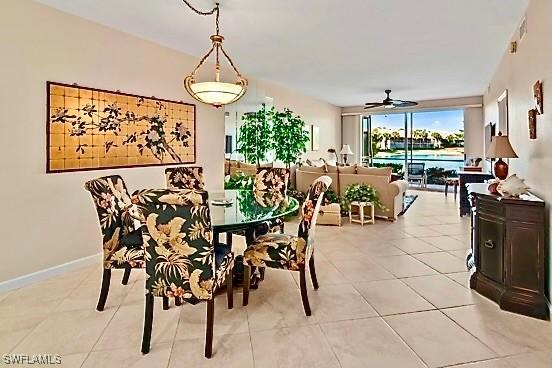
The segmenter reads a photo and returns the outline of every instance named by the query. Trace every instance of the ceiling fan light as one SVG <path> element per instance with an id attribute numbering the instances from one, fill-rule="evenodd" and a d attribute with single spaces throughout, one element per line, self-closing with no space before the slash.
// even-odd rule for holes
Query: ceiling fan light
<path id="1" fill-rule="evenodd" d="M 391 104 L 385 104 L 384 107 L 386 109 L 392 109 L 396 107 L 394 104 L 390 103 Z"/>

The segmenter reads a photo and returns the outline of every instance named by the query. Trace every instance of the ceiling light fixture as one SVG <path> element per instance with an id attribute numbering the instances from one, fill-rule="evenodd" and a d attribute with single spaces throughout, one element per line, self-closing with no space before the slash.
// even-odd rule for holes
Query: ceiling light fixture
<path id="1" fill-rule="evenodd" d="M 248 82 L 239 72 L 231 59 L 221 45 L 225 37 L 219 34 L 219 2 L 215 6 L 211 11 L 206 12 L 202 12 L 196 9 L 186 0 L 182 0 L 188 7 L 196 13 L 204 16 L 215 15 L 216 19 L 216 34 L 211 36 L 212 46 L 205 56 L 202 57 L 199 63 L 192 72 L 184 80 L 184 85 L 187 92 L 195 99 L 200 102 L 208 104 L 218 108 L 224 105 L 230 104 L 240 99 L 246 91 Z M 200 82 L 196 81 L 196 73 L 209 57 L 215 52 L 215 77 L 213 81 Z M 237 77 L 235 83 L 221 82 L 220 77 L 221 71 L 219 57 L 221 53 L 235 72 Z"/>

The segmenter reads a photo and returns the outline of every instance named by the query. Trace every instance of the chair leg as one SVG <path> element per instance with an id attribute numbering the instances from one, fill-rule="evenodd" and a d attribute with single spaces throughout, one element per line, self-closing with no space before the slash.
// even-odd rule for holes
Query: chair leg
<path id="1" fill-rule="evenodd" d="M 227 299 L 227 305 L 228 309 L 233 309 L 233 273 L 231 270 L 226 276 Z"/>
<path id="2" fill-rule="evenodd" d="M 317 279 L 315 268 L 314 255 L 311 255 L 311 257 L 309 261 L 309 267 L 311 279 L 314 289 L 317 290 L 319 289 L 319 285 Z"/>
<path id="3" fill-rule="evenodd" d="M 175 305 L 178 306 L 182 305 L 182 299 L 179 297 L 175 297 Z"/>
<path id="4" fill-rule="evenodd" d="M 145 301 L 145 311 L 144 324 L 142 344 L 141 353 L 145 354 L 149 353 L 150 349 L 153 319 L 154 303 L 154 297 L 151 293 L 147 293 Z"/>
<path id="5" fill-rule="evenodd" d="M 213 331 L 214 319 L 214 295 L 213 298 L 207 301 L 207 320 L 206 329 L 205 352 L 205 357 L 210 359 L 212 356 Z"/>
<path id="6" fill-rule="evenodd" d="M 307 293 L 306 282 L 305 268 L 303 267 L 302 267 L 299 272 L 300 272 L 300 284 L 301 296 L 304 309 L 306 316 L 311 316 L 311 311 Z"/>
<path id="7" fill-rule="evenodd" d="M 163 296 L 162 298 L 163 302 L 163 310 L 168 310 L 169 308 L 169 298 L 167 296 Z"/>
<path id="8" fill-rule="evenodd" d="M 130 275 L 132 268 L 129 266 L 127 266 L 124 271 L 124 274 L 122 280 L 122 285 L 127 285 L 129 280 Z"/>
<path id="9" fill-rule="evenodd" d="M 104 309 L 109 290 L 110 285 L 111 273 L 111 269 L 104 269 L 103 272 L 101 288 L 100 294 L 98 302 L 97 307 L 96 309 L 99 311 L 103 311 Z"/>
<path id="10" fill-rule="evenodd" d="M 250 279 L 251 267 L 245 263 L 243 265 L 243 275 L 244 273 L 243 280 L 243 306 L 247 306 L 248 305 L 249 295 L 250 283 Z"/>

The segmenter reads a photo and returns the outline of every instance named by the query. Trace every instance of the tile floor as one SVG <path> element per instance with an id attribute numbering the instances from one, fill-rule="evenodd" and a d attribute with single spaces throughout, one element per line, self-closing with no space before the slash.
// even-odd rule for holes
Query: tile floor
<path id="1" fill-rule="evenodd" d="M 144 357 L 140 352 L 143 312 L 143 274 L 134 271 L 129 285 L 120 286 L 121 273 L 116 272 L 105 311 L 100 313 L 94 310 L 99 288 L 100 269 L 93 267 L 68 273 L 46 281 L 0 295 L 0 353 L 41 353 L 62 354 L 62 367 L 317 367 L 391 367 L 552 368 L 552 324 L 501 311 L 492 303 L 469 289 L 464 260 L 469 241 L 469 220 L 457 217 L 457 205 L 451 195 L 446 199 L 442 193 L 420 192 L 420 197 L 403 217 L 394 223 L 379 221 L 374 225 L 349 225 L 347 220 L 343 227 L 317 227 L 316 258 L 320 289 L 309 293 L 313 316 L 308 319 L 303 313 L 298 286 L 298 274 L 268 270 L 266 279 L 259 290 L 252 291 L 248 308 L 240 307 L 241 290 L 236 290 L 236 307 L 230 311 L 226 310 L 224 295 L 216 301 L 214 355 L 210 361 L 203 358 L 205 318 L 205 305 L 173 307 L 167 312 L 156 305 L 151 352 Z M 296 229 L 291 222 L 287 227 L 288 231 Z"/>

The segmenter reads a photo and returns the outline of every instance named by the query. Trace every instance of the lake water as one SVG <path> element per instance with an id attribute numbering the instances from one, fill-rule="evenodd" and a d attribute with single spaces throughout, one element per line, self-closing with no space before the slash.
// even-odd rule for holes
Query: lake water
<path id="1" fill-rule="evenodd" d="M 464 159 L 463 155 L 459 154 L 441 153 L 413 153 L 412 158 L 412 162 L 424 162 L 426 169 L 434 167 L 440 167 L 449 170 L 454 170 L 458 171 L 462 166 L 463 168 Z M 394 154 L 380 152 L 373 160 L 374 163 L 399 163 L 404 165 L 404 153 Z M 409 156 L 409 163 L 410 161 L 410 154 Z"/>

